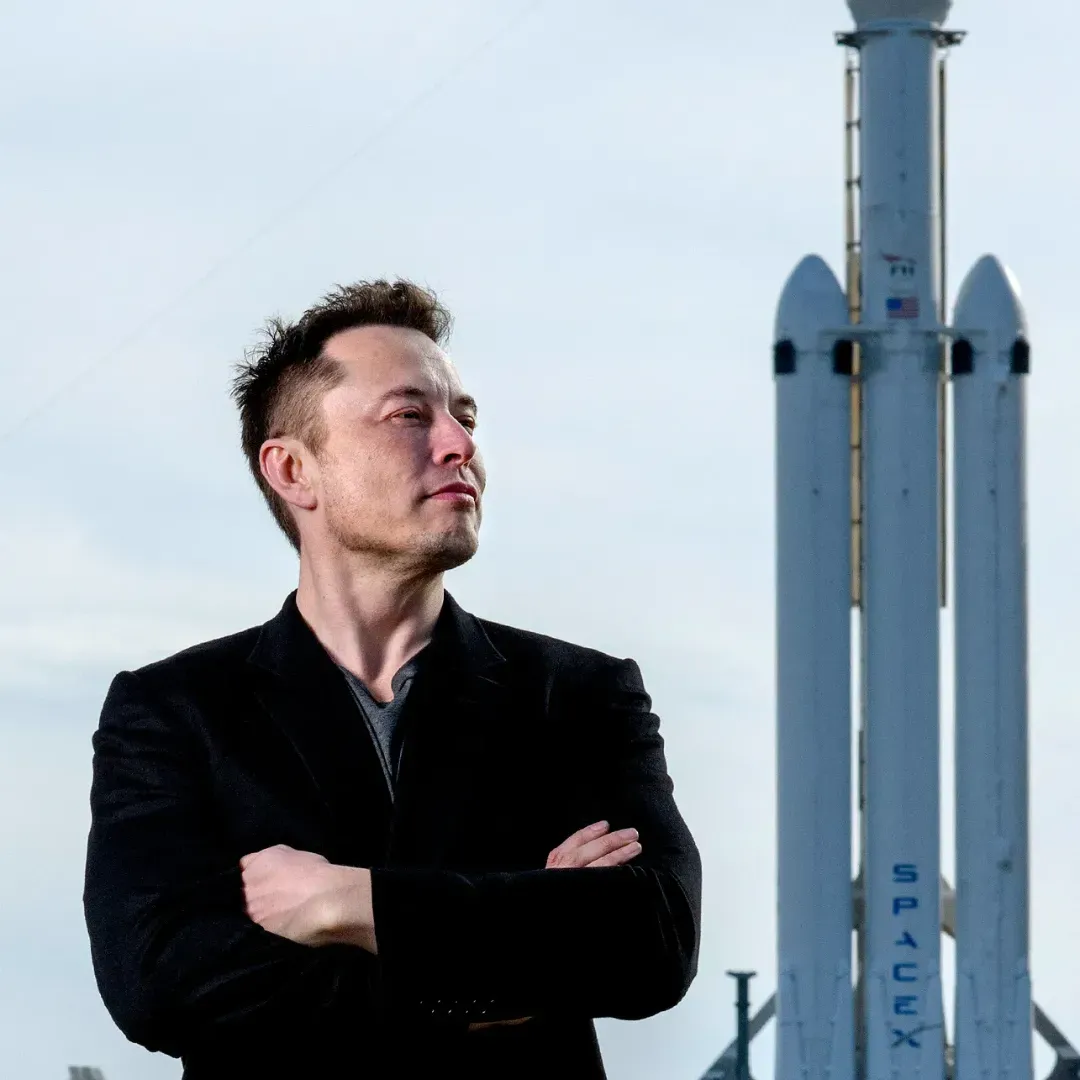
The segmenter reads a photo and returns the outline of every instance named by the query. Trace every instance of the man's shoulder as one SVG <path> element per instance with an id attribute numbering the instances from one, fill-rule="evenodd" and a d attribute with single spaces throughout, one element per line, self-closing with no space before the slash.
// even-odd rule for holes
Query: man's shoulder
<path id="1" fill-rule="evenodd" d="M 131 673 L 142 682 L 153 685 L 164 685 L 217 678 L 227 678 L 245 665 L 264 627 L 260 624 L 223 636 L 193 644 L 169 655 L 130 669 Z"/>
<path id="2" fill-rule="evenodd" d="M 637 661 L 562 638 L 477 617 L 491 645 L 507 664 L 511 680 L 521 687 L 540 693 L 549 701 L 560 699 L 563 703 L 575 700 L 594 701 L 598 694 L 600 700 L 610 702 L 613 694 L 625 703 L 629 700 L 618 696 L 627 695 L 651 705 Z"/>
<path id="3" fill-rule="evenodd" d="M 478 621 L 494 647 L 510 662 L 538 663 L 543 666 L 582 671 L 617 668 L 626 665 L 628 661 L 594 647 L 587 646 L 565 639 L 479 617 Z"/>

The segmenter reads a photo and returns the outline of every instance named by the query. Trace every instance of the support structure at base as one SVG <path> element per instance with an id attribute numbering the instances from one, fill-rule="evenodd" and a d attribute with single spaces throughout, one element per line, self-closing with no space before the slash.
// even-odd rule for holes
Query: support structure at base
<path id="1" fill-rule="evenodd" d="M 1033 1006 L 1033 1030 L 1055 1054 L 1055 1063 L 1045 1080 L 1080 1080 L 1080 1053 L 1036 1002 Z M 699 1080 L 739 1080 L 739 1034 L 701 1076 Z M 746 1022 L 746 1040 L 751 1043 L 775 1016 L 776 998 L 774 993 Z M 941 884 L 942 906 L 942 933 L 954 938 L 955 920 L 955 892 L 943 878 Z M 853 893 L 853 930 L 858 930 L 863 905 L 857 884 Z M 952 1043 L 946 1043 L 946 1080 L 954 1080 L 954 1060 Z"/>

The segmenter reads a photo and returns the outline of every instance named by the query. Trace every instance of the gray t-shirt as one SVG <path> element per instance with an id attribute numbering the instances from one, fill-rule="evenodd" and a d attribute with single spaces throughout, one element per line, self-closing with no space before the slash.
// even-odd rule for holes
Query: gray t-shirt
<path id="1" fill-rule="evenodd" d="M 393 796 L 400 755 L 400 737 L 399 720 L 419 666 L 421 651 L 396 672 L 391 684 L 394 698 L 388 702 L 380 702 L 373 697 L 364 682 L 349 670 L 341 668 L 361 714 L 374 740 L 388 788 Z"/>

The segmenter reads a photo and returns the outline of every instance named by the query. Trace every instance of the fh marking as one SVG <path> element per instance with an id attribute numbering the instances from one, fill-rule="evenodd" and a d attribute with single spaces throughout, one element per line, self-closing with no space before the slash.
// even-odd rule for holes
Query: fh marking
<path id="1" fill-rule="evenodd" d="M 889 268 L 890 277 L 914 278 L 916 270 L 916 259 L 893 254 L 883 254 L 883 258 Z"/>

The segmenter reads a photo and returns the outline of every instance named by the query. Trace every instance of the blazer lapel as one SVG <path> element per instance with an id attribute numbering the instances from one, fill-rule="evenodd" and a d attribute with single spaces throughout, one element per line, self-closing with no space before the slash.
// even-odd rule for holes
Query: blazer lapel
<path id="1" fill-rule="evenodd" d="M 403 744 L 389 855 L 389 864 L 439 867 L 450 861 L 454 847 L 460 843 L 464 822 L 483 774 L 491 730 L 507 715 L 507 664 L 475 617 L 462 610 L 448 593 L 435 632 L 403 711 Z"/>
<path id="2" fill-rule="evenodd" d="M 361 858 L 371 863 L 385 856 L 391 817 L 391 800 L 377 754 L 343 675 L 302 617 L 295 603 L 295 592 L 288 597 L 278 615 L 265 625 L 248 660 L 260 670 L 255 692 L 262 706 L 302 762 L 312 787 L 323 806 L 334 840 L 334 849 L 322 852 L 330 860 L 362 865 Z"/>

